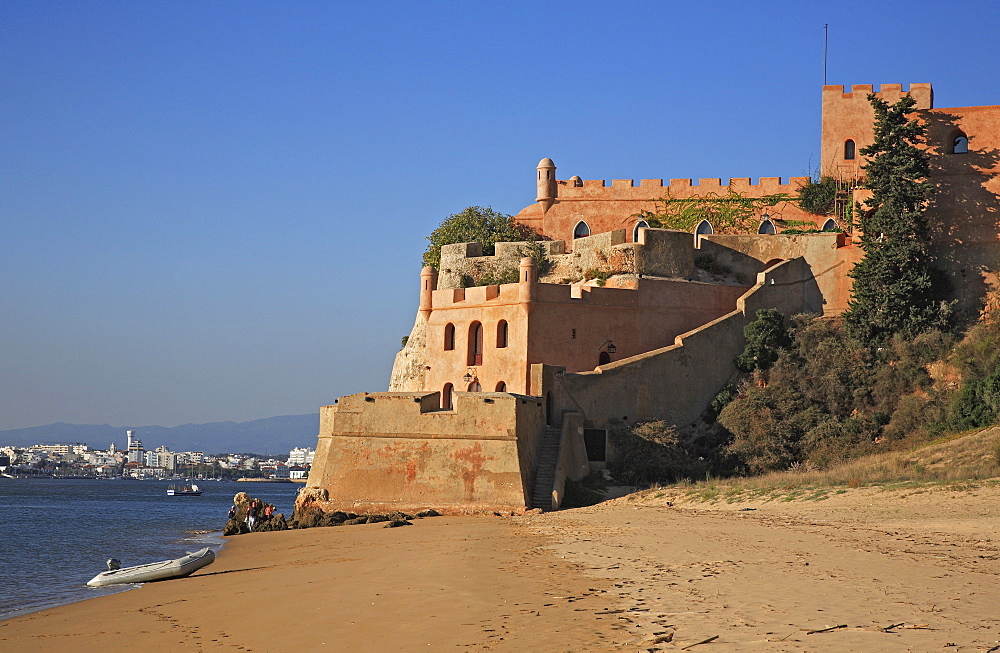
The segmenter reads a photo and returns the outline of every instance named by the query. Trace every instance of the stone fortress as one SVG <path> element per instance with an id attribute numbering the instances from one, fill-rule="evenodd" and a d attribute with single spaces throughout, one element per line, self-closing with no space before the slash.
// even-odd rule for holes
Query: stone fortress
<path id="1" fill-rule="evenodd" d="M 793 202 L 784 202 L 761 214 L 758 233 L 720 233 L 706 220 L 689 232 L 652 228 L 636 216 L 665 196 L 688 198 L 735 191 L 746 197 L 796 193 L 810 179 L 721 179 L 629 180 L 557 180 L 555 164 L 546 157 L 536 168 L 536 201 L 514 217 L 548 239 L 537 243 L 498 243 L 494 256 L 484 256 L 478 242 L 444 246 L 439 269 L 421 270 L 419 309 L 412 332 L 396 358 L 388 392 L 353 394 L 320 409 L 320 430 L 312 472 L 298 501 L 323 508 L 365 512 L 432 507 L 442 512 L 559 508 L 567 478 L 579 479 L 615 456 L 608 429 L 657 418 L 682 427 L 698 420 L 720 389 L 737 376 L 733 360 L 744 347 L 743 329 L 759 309 L 775 308 L 786 314 L 843 312 L 850 297 L 850 269 L 862 254 L 847 218 L 848 208 L 864 198 L 860 150 L 872 142 L 871 86 L 824 86 L 822 108 L 822 174 L 839 182 L 834 216 L 810 215 Z M 960 308 L 976 311 L 987 289 L 996 285 L 1000 243 L 1000 106 L 934 109 L 931 84 L 883 85 L 877 95 L 892 104 L 908 92 L 917 100 L 917 116 L 927 124 L 935 195 L 928 210 L 937 262 L 950 279 Z M 501 272 L 512 282 L 469 286 L 469 280 Z M 824 232 L 782 234 L 788 224 L 810 224 Z"/>

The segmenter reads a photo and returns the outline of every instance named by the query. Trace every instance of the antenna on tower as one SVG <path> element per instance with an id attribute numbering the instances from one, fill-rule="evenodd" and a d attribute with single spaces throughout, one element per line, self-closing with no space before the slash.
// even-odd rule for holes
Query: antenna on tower
<path id="1" fill-rule="evenodd" d="M 823 63 L 823 86 L 827 85 L 827 63 L 828 41 L 828 24 L 824 24 L 824 40 Z"/>

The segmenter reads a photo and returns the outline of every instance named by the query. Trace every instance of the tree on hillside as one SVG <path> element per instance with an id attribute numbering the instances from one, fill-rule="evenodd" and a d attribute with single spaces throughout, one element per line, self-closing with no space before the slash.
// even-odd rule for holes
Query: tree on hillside
<path id="1" fill-rule="evenodd" d="M 920 146 L 927 130 L 918 120 L 909 118 L 916 100 L 907 95 L 892 105 L 872 94 L 867 97 L 875 111 L 874 142 L 859 152 L 867 158 L 865 186 L 873 192 L 860 216 L 861 244 L 865 256 L 849 274 L 854 278 L 853 295 L 844 318 L 849 334 L 872 347 L 883 345 L 896 333 L 909 337 L 941 324 L 947 317 L 934 292 L 934 273 L 928 247 L 928 227 L 924 210 L 933 186 L 927 181 L 929 169 L 927 154 Z"/>
<path id="2" fill-rule="evenodd" d="M 423 256 L 423 263 L 439 269 L 440 263 L 441 247 L 450 244 L 469 242 L 480 242 L 483 246 L 483 255 L 493 255 L 495 251 L 495 243 L 533 240 L 538 237 L 531 229 L 514 221 L 513 216 L 493 211 L 491 207 L 471 206 L 459 213 L 448 216 L 427 238 L 429 244 Z"/>
<path id="3" fill-rule="evenodd" d="M 783 314 L 775 309 L 757 309 L 756 314 L 756 319 L 745 326 L 744 333 L 746 344 L 743 352 L 736 358 L 735 362 L 740 371 L 751 372 L 755 370 L 766 370 L 777 360 L 781 350 L 787 348 L 791 345 L 791 340 L 785 327 Z"/>

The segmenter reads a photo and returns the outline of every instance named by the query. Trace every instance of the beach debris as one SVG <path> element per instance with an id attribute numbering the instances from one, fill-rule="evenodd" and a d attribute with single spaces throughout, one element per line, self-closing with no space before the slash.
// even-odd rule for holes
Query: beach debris
<path id="1" fill-rule="evenodd" d="M 889 632 L 895 629 L 905 625 L 905 622 L 901 622 L 899 623 L 892 624 L 890 625 L 882 628 L 883 632 Z"/>
<path id="2" fill-rule="evenodd" d="M 640 643 L 640 646 L 653 646 L 659 644 L 672 642 L 674 635 L 674 631 L 669 631 L 663 633 L 655 634 Z"/>
<path id="3" fill-rule="evenodd" d="M 807 635 L 822 633 L 828 632 L 848 627 L 848 624 L 842 624 L 821 629 L 811 630 L 806 632 Z"/>
<path id="4" fill-rule="evenodd" d="M 416 513 L 415 517 L 420 518 L 441 516 L 436 510 L 432 509 L 425 509 Z"/>
<path id="5" fill-rule="evenodd" d="M 718 639 L 720 635 L 715 635 L 700 641 L 684 646 L 679 650 L 687 650 L 696 646 L 709 643 L 714 641 Z"/>

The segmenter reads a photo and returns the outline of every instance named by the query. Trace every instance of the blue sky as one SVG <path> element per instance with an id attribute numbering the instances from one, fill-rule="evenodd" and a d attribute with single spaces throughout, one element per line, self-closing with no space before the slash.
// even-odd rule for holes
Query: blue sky
<path id="1" fill-rule="evenodd" d="M 314 411 L 342 394 L 386 389 L 393 356 L 413 322 L 424 237 L 445 217 L 475 203 L 513 214 L 534 200 L 534 166 L 544 155 L 555 159 L 559 178 L 800 177 L 817 166 L 824 22 L 829 24 L 828 84 L 933 82 L 937 107 L 1000 104 L 995 41 L 1000 18 L 994 2 L 759 2 L 159 2 L 57 2 L 2 0 L 0 13 L 0 430 L 64 421 L 125 426 L 250 419 Z"/>

